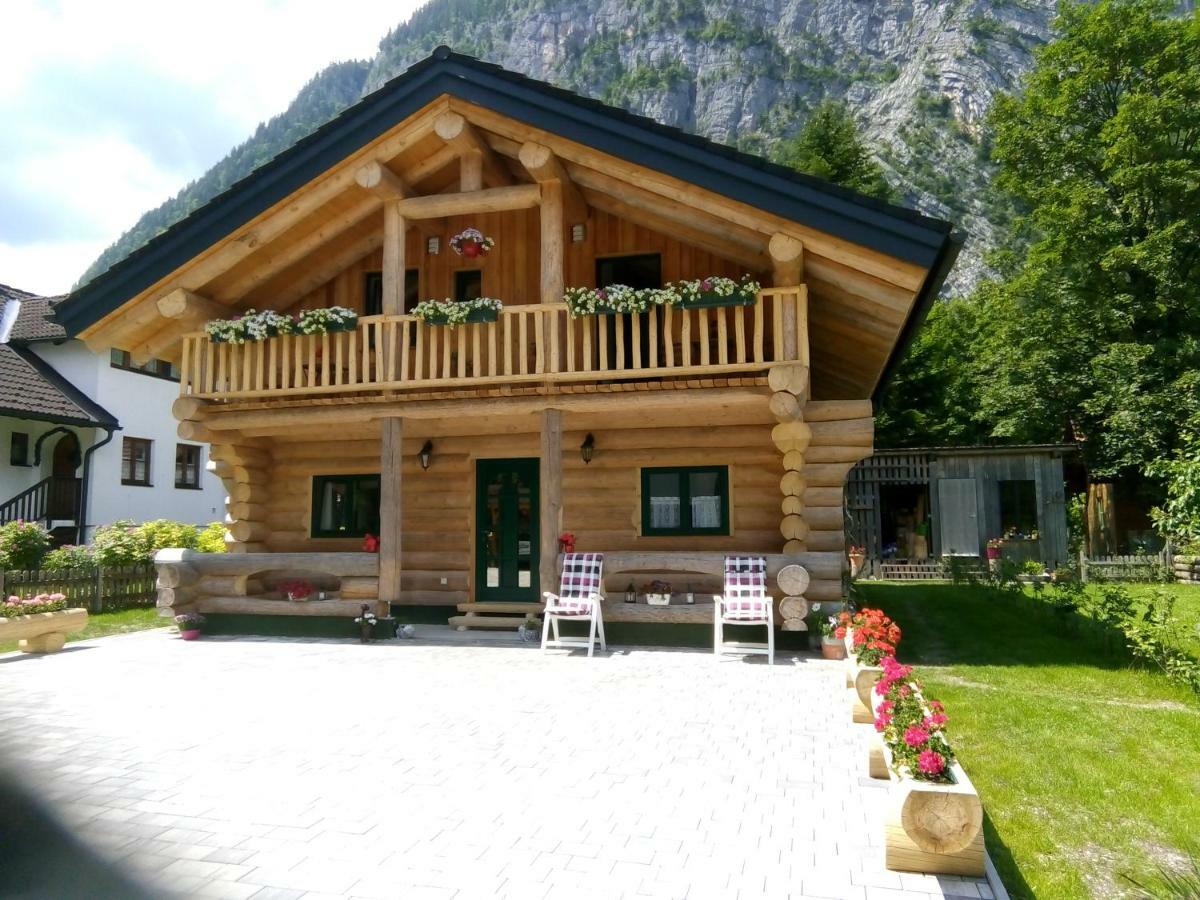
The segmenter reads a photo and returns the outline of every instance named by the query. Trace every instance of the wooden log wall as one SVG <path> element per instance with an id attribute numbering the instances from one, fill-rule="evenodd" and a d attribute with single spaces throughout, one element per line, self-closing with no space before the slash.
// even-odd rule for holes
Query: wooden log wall
<path id="1" fill-rule="evenodd" d="M 436 255 L 427 253 L 428 235 L 415 228 L 408 230 L 404 257 L 408 267 L 419 269 L 418 299 L 441 299 L 452 296 L 456 271 L 478 269 L 482 272 L 482 295 L 501 299 L 507 305 L 538 302 L 540 291 L 539 254 L 539 210 L 535 209 L 454 217 L 429 222 L 439 227 L 440 251 Z M 717 275 L 739 278 L 748 272 L 744 266 L 602 211 L 592 210 L 585 228 L 585 241 L 573 243 L 568 232 L 564 245 L 564 281 L 567 286 L 594 286 L 596 257 L 624 254 L 661 253 L 663 282 Z M 382 270 L 383 250 L 373 251 L 297 302 L 291 311 L 339 304 L 363 313 L 363 288 L 365 272 Z M 449 246 L 449 238 L 472 224 L 497 240 L 496 248 L 484 259 L 469 259 L 456 255 Z"/>
<path id="2" fill-rule="evenodd" d="M 841 598 L 841 569 L 844 556 L 841 497 L 846 474 L 857 460 L 870 453 L 871 423 L 868 403 L 807 403 L 811 443 L 800 468 L 785 469 L 783 476 L 803 479 L 800 487 L 784 497 L 800 503 L 805 547 L 790 546 L 781 532 L 779 452 L 772 439 L 772 426 L 745 424 L 719 428 L 720 423 L 601 429 L 574 427 L 568 417 L 562 439 L 563 530 L 574 533 L 577 549 L 608 552 L 816 553 L 822 558 L 820 566 L 807 566 L 813 578 L 802 593 L 809 601 Z M 449 605 L 467 601 L 474 567 L 475 461 L 480 458 L 539 457 L 541 436 L 535 433 L 433 436 L 432 467 L 422 470 L 417 455 L 428 434 L 406 435 L 402 448 L 403 502 L 400 547 L 403 549 L 400 603 Z M 361 539 L 310 538 L 313 475 L 379 473 L 380 439 L 361 435 L 347 439 L 276 439 L 270 445 L 271 481 L 260 509 L 252 512 L 265 524 L 264 549 L 272 552 L 353 551 L 361 547 Z M 641 536 L 641 468 L 650 466 L 728 465 L 732 533 L 705 537 Z M 589 431 L 596 437 L 591 464 L 583 462 L 578 448 Z M 703 593 L 719 590 L 719 579 L 694 579 L 693 591 Z M 609 590 L 621 590 L 631 577 L 639 585 L 654 575 L 630 576 Z M 686 590 L 687 579 L 675 578 L 677 590 Z M 801 619 L 799 603 L 787 607 Z"/>

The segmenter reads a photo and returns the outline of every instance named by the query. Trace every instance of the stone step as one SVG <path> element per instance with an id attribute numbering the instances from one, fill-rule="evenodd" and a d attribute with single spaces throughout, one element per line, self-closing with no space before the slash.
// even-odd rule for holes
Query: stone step
<path id="1" fill-rule="evenodd" d="M 472 614 L 453 616 L 448 620 L 450 625 L 461 631 L 470 628 L 499 629 L 516 629 L 523 625 L 536 628 L 541 628 L 541 622 L 538 618 L 517 616 L 480 616 Z"/>
<path id="2" fill-rule="evenodd" d="M 543 604 L 536 602 L 469 602 L 457 604 L 457 610 L 462 613 L 522 614 L 540 615 L 543 609 Z"/>

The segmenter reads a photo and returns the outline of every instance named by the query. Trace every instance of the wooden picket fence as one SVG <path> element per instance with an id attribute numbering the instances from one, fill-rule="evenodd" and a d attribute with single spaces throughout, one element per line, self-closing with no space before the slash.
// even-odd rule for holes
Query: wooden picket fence
<path id="1" fill-rule="evenodd" d="M 1172 569 L 1172 558 L 1169 548 L 1158 554 L 1136 555 L 1116 555 L 1088 557 L 1082 549 L 1079 555 L 1080 574 L 1082 582 L 1115 581 L 1148 582 L 1162 579 Z"/>
<path id="2" fill-rule="evenodd" d="M 157 593 L 155 567 L 149 563 L 135 566 L 92 569 L 9 571 L 0 571 L 0 596 L 16 595 L 26 597 L 42 593 L 63 593 L 67 598 L 68 606 L 85 608 L 94 613 L 155 605 Z"/>

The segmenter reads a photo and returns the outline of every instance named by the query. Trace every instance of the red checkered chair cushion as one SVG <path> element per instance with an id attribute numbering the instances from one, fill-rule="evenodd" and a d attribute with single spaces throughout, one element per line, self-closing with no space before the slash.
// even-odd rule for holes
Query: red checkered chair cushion
<path id="1" fill-rule="evenodd" d="M 603 553 L 568 553 L 564 558 L 559 595 L 547 594 L 547 609 L 558 615 L 568 616 L 572 615 L 587 616 L 591 614 L 593 602 L 601 598 L 603 591 L 602 583 Z"/>
<path id="2" fill-rule="evenodd" d="M 771 617 L 771 599 L 766 590 L 766 559 L 760 556 L 726 556 L 725 561 L 724 592 L 721 602 L 721 617 L 727 620 L 753 620 L 761 621 Z"/>

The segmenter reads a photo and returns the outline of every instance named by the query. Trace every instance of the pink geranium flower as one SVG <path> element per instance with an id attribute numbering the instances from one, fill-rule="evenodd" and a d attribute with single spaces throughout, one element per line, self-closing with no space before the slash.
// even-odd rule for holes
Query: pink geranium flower
<path id="1" fill-rule="evenodd" d="M 945 769 L 946 761 L 944 756 L 936 751 L 928 749 L 919 753 L 918 762 L 918 767 L 921 772 L 928 775 L 938 775 Z"/>
<path id="2" fill-rule="evenodd" d="M 918 726 L 911 726 L 904 732 L 904 741 L 911 747 L 916 748 L 926 743 L 929 739 L 929 732 Z"/>

